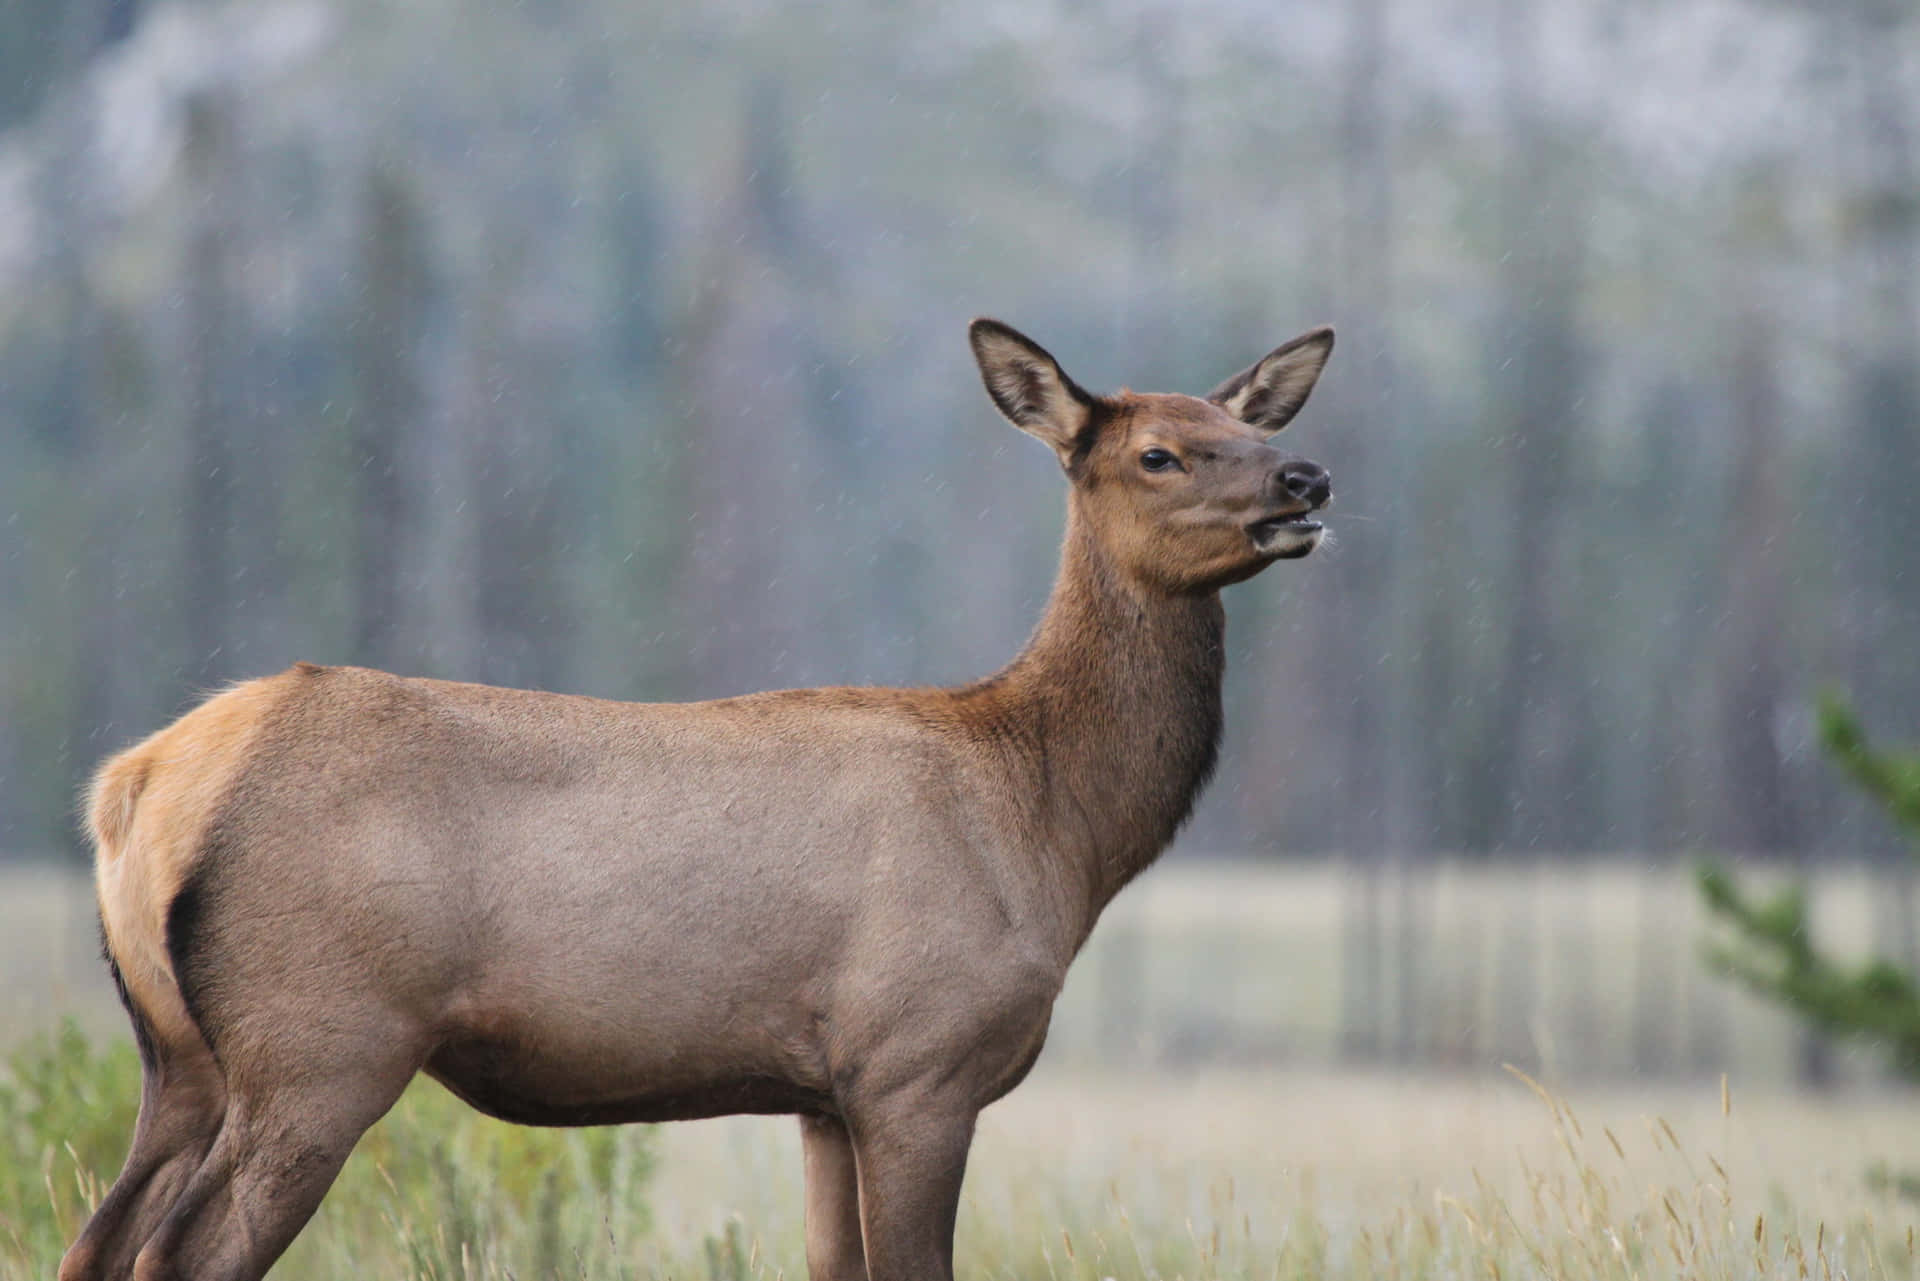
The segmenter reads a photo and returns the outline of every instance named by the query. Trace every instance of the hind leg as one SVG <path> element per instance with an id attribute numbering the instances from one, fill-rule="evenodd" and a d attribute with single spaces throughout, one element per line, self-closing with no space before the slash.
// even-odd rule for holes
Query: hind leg
<path id="1" fill-rule="evenodd" d="M 416 1070 L 421 1056 L 385 1047 L 377 1058 L 342 1055 L 333 1072 L 292 1074 L 249 1088 L 234 1082 L 225 1120 L 209 1153 L 137 1257 L 135 1281 L 256 1281 L 277 1260 L 315 1211 L 360 1136 L 392 1106 Z"/>
<path id="2" fill-rule="evenodd" d="M 854 1150 L 844 1123 L 838 1117 L 809 1115 L 801 1117 L 804 1163 L 806 1257 L 810 1281 L 867 1281 Z"/>
<path id="3" fill-rule="evenodd" d="M 58 1281 L 103 1281 L 128 1275 L 136 1252 L 157 1227 L 208 1152 L 219 1131 L 226 1104 L 224 1080 L 204 1045 L 159 1050 L 143 1071 L 141 1104 L 129 1153 L 117 1179 L 61 1262 Z"/>

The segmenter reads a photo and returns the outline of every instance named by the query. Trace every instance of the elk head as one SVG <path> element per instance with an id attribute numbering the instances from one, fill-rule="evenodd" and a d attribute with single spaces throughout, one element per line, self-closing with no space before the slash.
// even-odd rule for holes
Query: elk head
<path id="1" fill-rule="evenodd" d="M 988 393 L 1008 421 L 1051 446 L 1073 485 L 1071 508 L 1118 571 L 1138 585 L 1171 595 L 1209 592 L 1252 576 L 1275 560 L 1303 558 L 1319 544 L 1324 529 L 1312 516 L 1332 499 L 1329 474 L 1314 462 L 1285 453 L 1269 442 L 1305 404 L 1333 348 L 1331 328 L 1311 330 L 1276 349 L 1203 399 L 1179 394 L 1092 395 L 1075 383 L 1044 348 L 1000 322 L 980 318 L 971 324 L 970 339 Z"/>

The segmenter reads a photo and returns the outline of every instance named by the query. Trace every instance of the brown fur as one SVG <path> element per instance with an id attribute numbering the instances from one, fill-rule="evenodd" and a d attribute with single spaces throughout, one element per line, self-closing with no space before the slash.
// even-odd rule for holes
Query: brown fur
<path id="1" fill-rule="evenodd" d="M 809 1268 L 816 1278 L 950 1277 L 953 1218 L 975 1115 L 1021 1080 L 1038 1055 L 1066 969 L 1106 903 L 1170 841 L 1211 771 L 1219 738 L 1223 619 L 1218 588 L 1313 547 L 1318 527 L 1279 523 L 1326 501 L 1325 473 L 1264 443 L 1305 398 L 1332 342 L 1323 330 L 1278 350 L 1207 401 L 1177 396 L 1088 396 L 1038 346 L 986 320 L 972 332 L 988 391 L 1012 421 L 1052 446 L 1073 483 L 1059 581 L 1029 647 L 997 676 L 956 690 L 821 689 L 774 692 L 698 704 L 625 704 L 306 665 L 226 691 L 101 768 L 89 800 L 107 950 L 152 1044 L 138 1129 L 124 1172 L 61 1266 L 61 1278 L 258 1278 L 303 1225 L 359 1135 L 422 1069 L 481 1110 L 528 1124 L 583 1124 L 778 1111 L 803 1117 Z"/>

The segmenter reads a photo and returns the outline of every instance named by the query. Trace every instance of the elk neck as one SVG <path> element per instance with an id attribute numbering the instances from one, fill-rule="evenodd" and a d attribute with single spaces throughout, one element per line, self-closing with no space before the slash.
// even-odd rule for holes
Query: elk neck
<path id="1" fill-rule="evenodd" d="M 1042 620 L 1022 653 L 998 675 L 974 688 L 991 701 L 1002 740 L 1014 746 L 1019 774 L 1040 784 L 1027 802 L 1062 887 L 1085 905 L 1076 946 L 1114 895 L 1159 855 L 1185 820 L 1214 767 L 1222 723 L 1224 610 L 1217 591 L 1172 596 L 1130 583 L 1115 569 L 1082 515 L 1070 504 L 1060 572 Z"/>

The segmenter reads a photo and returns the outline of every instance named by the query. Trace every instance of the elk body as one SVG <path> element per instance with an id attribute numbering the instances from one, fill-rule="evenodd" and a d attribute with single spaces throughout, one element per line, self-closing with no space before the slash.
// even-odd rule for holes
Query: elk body
<path id="1" fill-rule="evenodd" d="M 1071 484 L 1059 579 L 1029 646 L 999 674 L 960 689 L 797 689 L 694 704 L 628 704 L 306 665 L 229 689 L 102 767 L 88 801 L 106 949 L 145 1061 L 140 1115 L 124 1170 L 62 1263 L 60 1278 L 259 1278 L 312 1214 L 355 1142 L 421 1070 L 486 1114 L 540 1126 L 648 1122 L 741 1113 L 798 1114 L 804 1138 L 807 1262 L 815 1281 L 948 1278 L 961 1179 L 978 1111 L 1018 1084 L 1037 1056 L 1068 967 L 1107 901 L 1168 844 L 1213 768 L 1221 721 L 1223 587 L 1317 546 L 1327 473 L 1267 443 L 1304 403 L 1333 345 L 1329 329 L 1306 333 L 1208 396 L 1087 394 L 1035 343 L 985 319 L 970 332 L 986 388 L 1003 415 L 1053 448 Z"/>

